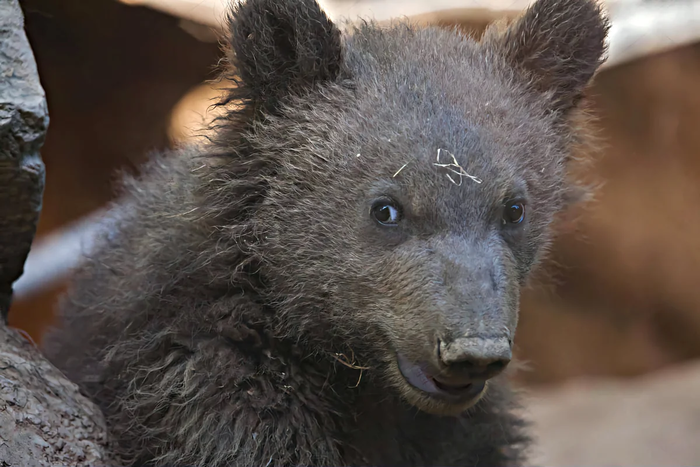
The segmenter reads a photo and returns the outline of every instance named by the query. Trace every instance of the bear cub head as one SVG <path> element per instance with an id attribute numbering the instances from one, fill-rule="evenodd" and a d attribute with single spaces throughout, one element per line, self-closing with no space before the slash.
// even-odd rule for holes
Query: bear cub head
<path id="1" fill-rule="evenodd" d="M 239 100 L 236 150 L 245 151 L 245 169 L 258 174 L 260 198 L 248 217 L 256 239 L 250 246 L 262 284 L 262 299 L 276 310 L 275 325 L 280 335 L 292 336 L 315 352 L 354 353 L 358 366 L 370 368 L 365 377 L 397 392 L 410 404 L 434 414 L 457 414 L 471 406 L 485 393 L 489 381 L 509 364 L 518 316 L 519 290 L 549 244 L 553 217 L 568 205 L 570 186 L 567 176 L 572 147 L 579 141 L 578 112 L 585 89 L 604 59 L 608 23 L 595 0 L 538 0 L 513 24 L 489 28 L 479 42 L 455 31 L 398 24 L 384 28 L 365 22 L 343 34 L 313 0 L 249 0 L 232 9 L 228 58 L 237 83 L 228 100 Z M 234 131 L 220 143 L 233 146 Z"/>

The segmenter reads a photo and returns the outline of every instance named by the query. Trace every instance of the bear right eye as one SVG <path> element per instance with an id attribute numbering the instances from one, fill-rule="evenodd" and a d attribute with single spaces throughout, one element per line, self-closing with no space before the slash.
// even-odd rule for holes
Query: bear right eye
<path id="1" fill-rule="evenodd" d="M 398 205 L 392 201 L 382 200 L 374 203 L 371 210 L 371 215 L 380 225 L 390 227 L 396 226 L 401 219 L 401 211 Z"/>

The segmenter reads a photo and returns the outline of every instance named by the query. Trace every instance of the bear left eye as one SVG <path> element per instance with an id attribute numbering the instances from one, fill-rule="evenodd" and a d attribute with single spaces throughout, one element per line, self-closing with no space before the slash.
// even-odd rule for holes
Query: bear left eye
<path id="1" fill-rule="evenodd" d="M 518 224 L 522 223 L 525 217 L 525 206 L 523 202 L 519 201 L 511 201 L 505 204 L 503 214 L 503 224 Z"/>
<path id="2" fill-rule="evenodd" d="M 379 201 L 374 204 L 371 210 L 371 215 L 380 225 L 387 226 L 396 226 L 401 219 L 401 212 L 398 206 L 393 203 L 385 201 Z"/>

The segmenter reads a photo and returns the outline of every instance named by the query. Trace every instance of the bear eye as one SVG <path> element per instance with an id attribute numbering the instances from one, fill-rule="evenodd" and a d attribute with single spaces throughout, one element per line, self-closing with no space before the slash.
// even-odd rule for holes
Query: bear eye
<path id="1" fill-rule="evenodd" d="M 522 223 L 525 217 L 525 204 L 521 201 L 509 201 L 504 205 L 503 216 L 503 224 L 518 224 Z"/>
<path id="2" fill-rule="evenodd" d="M 401 211 L 397 204 L 393 202 L 385 200 L 381 200 L 374 203 L 371 210 L 371 215 L 380 225 L 392 227 L 397 225 L 401 218 Z"/>

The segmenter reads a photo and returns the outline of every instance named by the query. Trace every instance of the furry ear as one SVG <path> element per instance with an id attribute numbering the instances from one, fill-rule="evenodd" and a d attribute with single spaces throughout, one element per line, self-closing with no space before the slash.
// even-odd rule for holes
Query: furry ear
<path id="1" fill-rule="evenodd" d="M 505 57 L 508 62 L 517 69 L 525 72 L 527 81 L 538 91 L 552 96 L 553 110 L 566 112 L 577 104 L 594 73 L 605 60 L 606 46 L 605 42 L 609 28 L 609 23 L 596 0 L 538 0 L 528 8 L 522 17 L 500 34 L 494 29 L 489 30 L 485 37 L 486 42 L 495 47 L 497 53 Z"/>
<path id="2" fill-rule="evenodd" d="M 228 59 L 239 79 L 239 85 L 244 86 L 248 98 L 255 104 L 260 104 L 265 110 L 273 111 L 279 100 L 288 94 L 301 91 L 317 82 L 335 79 L 340 73 L 342 58 L 340 32 L 325 14 L 315 0 L 247 0 L 233 7 L 228 18 L 230 49 Z"/>

